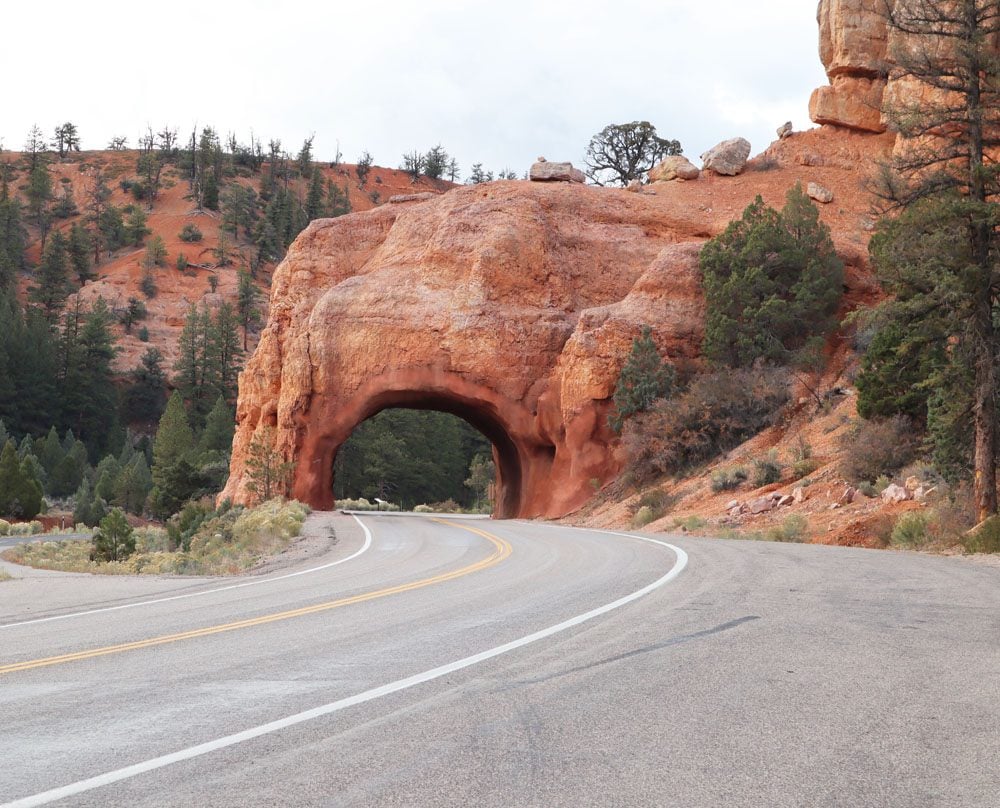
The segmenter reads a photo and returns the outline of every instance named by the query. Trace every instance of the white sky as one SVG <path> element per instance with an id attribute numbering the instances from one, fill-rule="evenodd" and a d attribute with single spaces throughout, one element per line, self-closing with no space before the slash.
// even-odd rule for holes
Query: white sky
<path id="1" fill-rule="evenodd" d="M 85 148 L 103 148 L 114 134 L 127 136 L 131 146 L 148 123 L 156 129 L 168 124 L 183 131 L 206 124 L 248 142 L 251 129 L 265 140 L 278 137 L 293 154 L 312 132 L 317 159 L 331 159 L 339 141 L 344 160 L 351 163 L 367 148 L 378 165 L 397 166 L 404 152 L 440 144 L 459 161 L 464 176 L 475 161 L 495 171 L 506 166 L 522 173 L 538 155 L 581 163 L 588 139 L 607 124 L 649 119 L 663 137 L 678 138 L 692 159 L 725 137 L 747 136 L 756 155 L 774 139 L 776 127 L 790 119 L 798 130 L 809 126 L 807 106 L 810 91 L 826 81 L 817 53 L 816 0 L 554 0 L 481 2 L 477 0 L 369 0 L 362 2 L 295 0 L 163 0 L 149 3 L 132 0 L 52 0 L 42 3 L 8 2 L 0 15 L 0 75 L 7 77 L 0 99 L 0 140 L 6 148 L 19 149 L 31 124 L 38 122 L 48 136 L 62 120 L 77 123 Z"/>

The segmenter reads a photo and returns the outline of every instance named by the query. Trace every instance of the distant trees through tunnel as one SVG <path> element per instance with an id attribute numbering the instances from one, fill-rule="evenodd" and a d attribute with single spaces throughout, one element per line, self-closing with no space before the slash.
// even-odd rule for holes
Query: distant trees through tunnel
<path id="1" fill-rule="evenodd" d="M 492 444 L 482 433 L 461 418 L 443 411 L 393 408 L 383 410 L 359 424 L 337 451 L 333 467 L 333 491 L 336 501 L 380 498 L 409 511 L 419 505 L 442 505 L 447 508 L 490 512 L 495 485 Z"/>

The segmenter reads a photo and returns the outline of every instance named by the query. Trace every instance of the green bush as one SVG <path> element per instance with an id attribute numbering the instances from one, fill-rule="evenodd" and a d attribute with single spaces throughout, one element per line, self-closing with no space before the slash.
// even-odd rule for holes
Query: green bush
<path id="1" fill-rule="evenodd" d="M 195 224 L 189 223 L 184 225 L 179 235 L 180 240 L 188 243 L 199 242 L 203 239 L 203 234 Z"/>
<path id="2" fill-rule="evenodd" d="M 148 327 L 142 326 L 139 330 L 137 334 L 139 340 L 144 343 L 149 341 L 149 332 Z"/>
<path id="3" fill-rule="evenodd" d="M 717 470 L 711 474 L 711 490 L 716 493 L 736 489 L 748 479 L 748 475 L 745 469 L 741 467 L 730 469 Z"/>
<path id="4" fill-rule="evenodd" d="M 753 460 L 753 471 L 751 480 L 753 487 L 760 487 L 773 484 L 780 481 L 782 472 L 782 466 L 778 461 L 776 455 L 772 452 L 766 457 Z"/>
<path id="5" fill-rule="evenodd" d="M 925 512 L 911 511 L 901 515 L 892 530 L 890 538 L 891 544 L 910 548 L 922 547 L 930 541 L 928 529 L 930 518 Z"/>
<path id="6" fill-rule="evenodd" d="M 674 519 L 673 524 L 675 528 L 684 528 L 685 530 L 692 531 L 700 529 L 708 525 L 708 521 L 702 517 L 696 516 L 691 516 Z"/>
<path id="7" fill-rule="evenodd" d="M 176 269 L 179 271 L 185 271 L 188 266 L 188 262 L 187 258 L 184 253 L 178 253 L 175 263 Z"/>
<path id="8" fill-rule="evenodd" d="M 652 521 L 659 519 L 675 504 L 677 497 L 668 494 L 660 488 L 653 488 L 642 493 L 637 504 L 639 509 L 648 508 L 652 511 L 653 517 Z"/>
<path id="9" fill-rule="evenodd" d="M 148 268 L 144 271 L 140 284 L 140 288 L 147 299 L 155 298 L 158 292 L 158 288 L 151 272 Z"/>
<path id="10" fill-rule="evenodd" d="M 731 222 L 724 233 L 707 243 L 701 253 L 700 262 L 706 307 L 703 353 L 714 362 L 735 367 L 749 367 L 760 360 L 786 364 L 790 359 L 810 356 L 836 323 L 834 318 L 842 294 L 843 264 L 836 254 L 828 228 L 820 220 L 818 210 L 798 184 L 788 194 L 781 213 L 767 206 L 759 195 L 745 210 L 741 219 Z"/>
<path id="11" fill-rule="evenodd" d="M 6 536 L 10 535 L 10 531 L 11 525 L 7 520 L 0 519 L 0 536 Z"/>

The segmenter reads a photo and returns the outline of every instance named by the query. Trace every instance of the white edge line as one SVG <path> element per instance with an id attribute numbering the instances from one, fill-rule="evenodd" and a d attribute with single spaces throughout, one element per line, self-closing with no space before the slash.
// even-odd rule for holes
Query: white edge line
<path id="1" fill-rule="evenodd" d="M 521 638 L 445 665 L 302 712 L 237 733 L 34 795 L 2 804 L 0 808 L 25 808 L 47 804 L 226 748 L 407 689 L 428 682 L 547 638 L 594 619 L 643 597 L 676 578 L 687 566 L 688 556 L 682 549 L 662 541 L 637 535 L 594 530 L 590 531 L 636 539 L 669 548 L 678 558 L 668 573 L 652 583 L 620 599 Z"/>
<path id="2" fill-rule="evenodd" d="M 365 540 L 361 548 L 351 555 L 343 559 L 316 567 L 276 576 L 206 590 L 113 606 L 105 607 L 53 616 L 22 621 L 0 625 L 0 630 L 29 625 L 81 617 L 96 614 L 158 604 L 207 595 L 284 580 L 325 570 L 353 560 L 368 550 L 372 543 L 372 535 L 368 527 L 356 516 L 352 515 L 364 532 Z"/>

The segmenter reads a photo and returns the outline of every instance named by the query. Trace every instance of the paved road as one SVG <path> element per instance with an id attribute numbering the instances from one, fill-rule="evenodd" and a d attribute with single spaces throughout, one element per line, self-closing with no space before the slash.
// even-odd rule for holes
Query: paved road
<path id="1" fill-rule="evenodd" d="M 416 518 L 363 518 L 373 539 L 350 517 L 318 514 L 336 528 L 339 543 L 299 568 L 330 567 L 289 577 L 295 569 L 244 581 L 59 577 L 0 583 L 0 799 L 11 805 L 46 804 L 89 806 L 554 806 L 997 806 L 1000 793 L 1000 568 L 964 560 L 806 546 L 670 538 L 681 552 L 635 538 L 520 522 L 437 522 Z"/>

